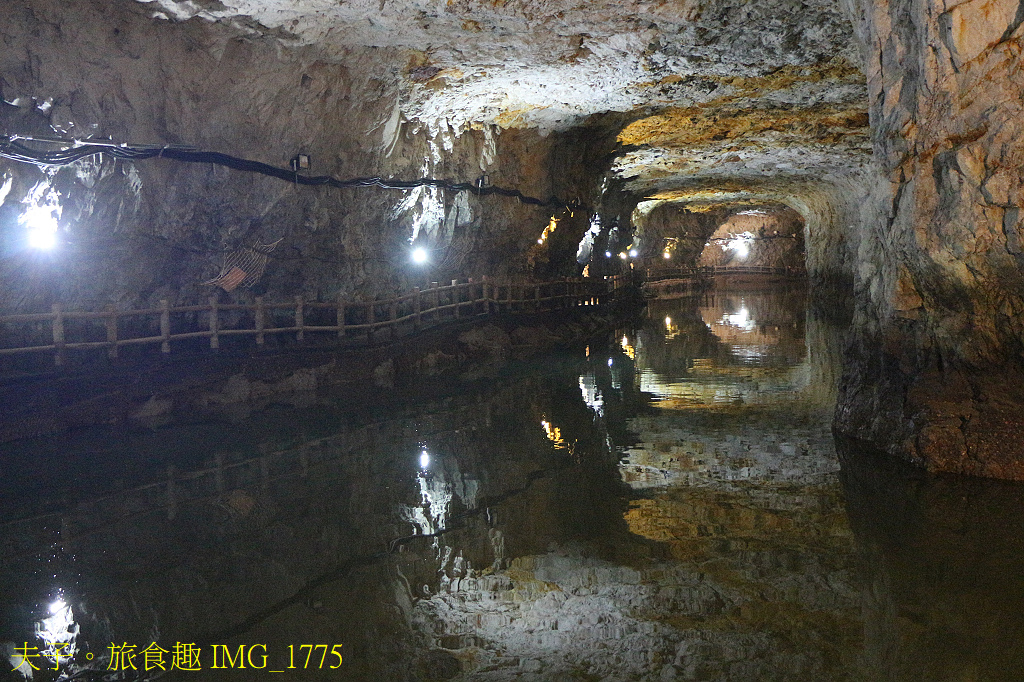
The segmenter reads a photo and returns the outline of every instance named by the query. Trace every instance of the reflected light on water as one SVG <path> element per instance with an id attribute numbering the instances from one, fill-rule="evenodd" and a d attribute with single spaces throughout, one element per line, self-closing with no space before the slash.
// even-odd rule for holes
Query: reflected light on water
<path id="1" fill-rule="evenodd" d="M 674 324 L 671 317 L 666 316 L 664 321 L 666 329 L 665 336 L 665 340 L 670 340 L 675 338 L 679 335 L 680 331 L 678 325 Z"/>
<path id="2" fill-rule="evenodd" d="M 541 420 L 541 425 L 545 432 L 546 436 L 554 445 L 556 449 L 560 449 L 567 450 L 570 454 L 574 454 L 574 450 L 573 445 L 568 443 L 562 436 L 562 432 L 560 428 L 551 424 L 546 418 Z"/>
<path id="3" fill-rule="evenodd" d="M 746 307 L 741 307 L 737 313 L 729 314 L 725 314 L 720 321 L 720 324 L 738 328 L 747 331 L 753 330 L 756 326 L 755 321 L 750 318 L 749 312 Z"/>
<path id="4" fill-rule="evenodd" d="M 41 653 L 56 666 L 66 664 L 72 660 L 76 652 L 76 640 L 79 628 L 75 622 L 72 608 L 58 593 L 58 597 L 48 605 L 49 616 L 36 623 L 35 630 L 36 637 L 45 643 Z"/>
<path id="5" fill-rule="evenodd" d="M 579 377 L 579 385 L 582 397 L 587 406 L 598 416 L 603 416 L 603 397 L 596 383 L 596 380 L 593 374 L 589 373 Z"/>
<path id="6" fill-rule="evenodd" d="M 624 352 L 631 360 L 635 360 L 636 356 L 636 352 L 634 347 L 630 344 L 627 336 L 623 336 L 621 342 L 621 346 Z"/>

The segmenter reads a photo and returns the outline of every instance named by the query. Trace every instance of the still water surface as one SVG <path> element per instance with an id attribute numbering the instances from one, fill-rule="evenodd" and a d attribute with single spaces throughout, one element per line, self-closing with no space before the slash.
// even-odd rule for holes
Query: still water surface
<path id="1" fill-rule="evenodd" d="M 1020 485 L 924 476 L 845 445 L 838 454 L 829 427 L 844 330 L 807 310 L 803 290 L 721 291 L 695 299 L 653 302 L 642 321 L 576 353 L 450 382 L 401 401 L 360 404 L 360 395 L 293 396 L 289 403 L 235 408 L 229 419 L 155 424 L 149 429 L 100 428 L 6 447 L 0 536 L 0 636 L 9 661 L 0 680 L 25 678 L 9 668 L 28 659 L 36 680 L 76 674 L 82 679 L 304 680 L 1017 680 L 1024 669 L 1024 509 Z"/>

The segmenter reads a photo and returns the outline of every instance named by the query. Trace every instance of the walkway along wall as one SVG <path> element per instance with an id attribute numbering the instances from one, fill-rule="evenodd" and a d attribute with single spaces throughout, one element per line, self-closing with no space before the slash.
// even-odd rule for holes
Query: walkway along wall
<path id="1" fill-rule="evenodd" d="M 450 286 L 432 286 L 389 299 L 364 302 L 347 302 L 341 298 L 333 302 L 307 302 L 299 295 L 289 302 L 266 302 L 258 296 L 253 304 L 221 303 L 213 295 L 207 305 L 173 306 L 161 299 L 160 307 L 140 310 L 66 311 L 57 303 L 49 313 L 0 316 L 0 326 L 28 325 L 21 335 L 0 336 L 0 358 L 31 353 L 52 353 L 57 367 L 65 364 L 68 351 L 106 349 L 108 357 L 115 360 L 123 346 L 159 345 L 162 354 L 171 354 L 172 342 L 208 338 L 210 349 L 217 350 L 227 337 L 253 337 L 257 348 L 265 347 L 268 337 L 280 334 L 293 335 L 296 343 L 303 343 L 308 333 L 329 336 L 340 342 L 372 343 L 376 340 L 395 338 L 452 321 L 501 313 L 538 312 L 605 303 L 627 284 L 624 275 L 598 280 L 565 280 L 529 283 L 493 282 L 488 280 L 460 282 L 453 280 Z M 121 333 L 122 321 L 151 318 L 133 329 L 159 331 L 142 335 Z M 16 345 L 19 339 L 35 339 L 35 343 Z M 41 340 L 47 333 L 39 328 L 49 326 L 49 339 Z M 233 316 L 234 323 L 226 322 L 225 316 Z M 93 338 L 99 333 L 106 336 L 100 340 Z"/>

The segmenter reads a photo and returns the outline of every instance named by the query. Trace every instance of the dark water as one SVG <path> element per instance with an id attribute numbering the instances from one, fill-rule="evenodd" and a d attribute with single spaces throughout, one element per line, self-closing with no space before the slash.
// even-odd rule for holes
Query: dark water
<path id="1" fill-rule="evenodd" d="M 211 423 L 157 423 L 149 430 L 109 427 L 5 448 L 0 546 L 0 638 L 14 658 L 59 646 L 74 659 L 33 658 L 35 680 L 78 674 L 80 679 L 314 680 L 1017 680 L 1024 669 L 1024 508 L 1020 485 L 926 476 L 833 441 L 829 426 L 843 330 L 807 311 L 802 291 L 726 291 L 702 298 L 654 302 L 642 324 L 593 343 L 580 355 L 539 359 L 500 374 L 450 382 L 412 399 L 378 405 L 305 394 Z M 167 464 L 177 466 L 169 491 Z M 24 678 L 5 669 L 0 680 Z"/>

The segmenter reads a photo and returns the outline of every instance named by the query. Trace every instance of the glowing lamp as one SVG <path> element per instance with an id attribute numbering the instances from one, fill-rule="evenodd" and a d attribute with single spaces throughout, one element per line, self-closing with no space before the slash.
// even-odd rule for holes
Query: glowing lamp
<path id="1" fill-rule="evenodd" d="M 28 208 L 19 220 L 28 230 L 28 242 L 31 247 L 42 250 L 51 250 L 57 245 L 57 234 L 58 220 L 54 214 L 55 210 L 51 207 L 32 206 Z"/>
<path id="2" fill-rule="evenodd" d="M 636 249 L 630 249 L 628 253 L 629 253 L 629 256 L 635 258 L 638 254 L 638 250 Z"/>
<path id="3" fill-rule="evenodd" d="M 430 461 L 430 457 L 427 451 L 423 450 L 420 455 L 419 460 L 420 468 L 425 469 L 429 467 Z"/>
<path id="4" fill-rule="evenodd" d="M 411 258 L 414 263 L 419 264 L 425 264 L 428 260 L 428 255 L 426 249 L 422 247 L 417 247 L 412 251 Z"/>

